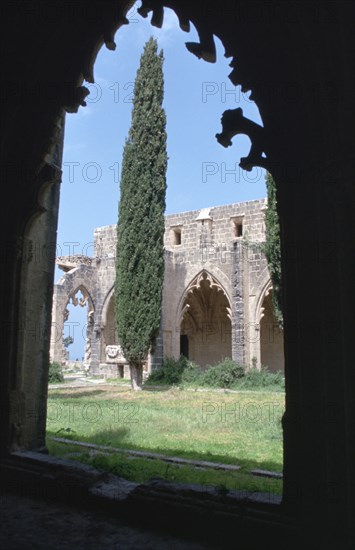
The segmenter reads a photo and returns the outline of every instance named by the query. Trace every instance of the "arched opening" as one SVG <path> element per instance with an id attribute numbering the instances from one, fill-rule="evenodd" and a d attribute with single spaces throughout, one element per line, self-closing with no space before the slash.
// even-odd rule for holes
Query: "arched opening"
<path id="1" fill-rule="evenodd" d="M 113 292 L 108 300 L 107 306 L 104 311 L 104 317 L 103 321 L 104 323 L 102 332 L 101 349 L 101 361 L 105 363 L 106 357 L 106 350 L 107 346 L 118 346 L 118 341 L 116 328 L 115 315 L 115 296 Z"/>
<path id="2" fill-rule="evenodd" d="M 195 50 L 207 56 L 210 52 L 210 32 L 219 33 L 231 54 L 238 53 L 233 70 L 234 79 L 253 89 L 267 119 L 267 140 L 279 176 L 280 206 L 283 217 L 283 243 L 288 256 L 284 264 L 286 307 L 288 406 L 284 420 L 287 493 L 285 501 L 287 511 L 295 512 L 297 530 L 308 534 L 307 526 L 312 526 L 312 541 L 328 542 L 329 535 L 350 534 L 353 543 L 352 513 L 354 508 L 353 481 L 353 431 L 349 429 L 353 416 L 352 309 L 349 293 L 353 279 L 353 264 L 347 260 L 354 221 L 351 211 L 353 199 L 350 183 L 354 180 L 351 162 L 351 117 L 343 115 L 352 111 L 353 91 L 351 25 L 352 7 L 343 3 L 324 5 L 315 2 L 306 17 L 303 5 L 271 3 L 269 17 L 252 1 L 240 5 L 222 4 L 220 9 L 193 3 L 176 3 L 186 15 L 182 22 L 185 27 L 192 15 L 194 20 L 201 23 L 201 45 L 195 45 Z M 4 270 L 4 316 L 9 315 L 15 302 L 15 316 L 38 321 L 43 310 L 49 315 L 50 299 L 45 284 L 39 284 L 34 307 L 25 318 L 19 308 L 20 292 L 34 289 L 33 277 L 29 286 L 18 281 L 17 247 L 23 235 L 23 222 L 35 199 L 38 159 L 43 157 L 51 128 L 60 107 L 74 108 L 82 90 L 75 88 L 84 76 L 90 79 L 90 63 L 103 37 L 112 47 L 111 24 L 117 22 L 112 11 L 106 22 L 105 11 L 117 3 L 106 2 L 101 16 L 87 22 L 84 10 L 40 11 L 18 16 L 17 12 L 5 22 L 9 44 L 16 28 L 18 37 L 26 29 L 32 45 L 25 50 L 15 46 L 6 60 L 9 66 L 17 67 L 18 75 L 24 75 L 23 67 L 34 68 L 24 77 L 39 93 L 22 93 L 21 80 L 10 80 L 10 85 L 21 91 L 22 99 L 14 110 L 6 105 L 4 152 L 7 167 L 13 165 L 15 176 L 8 172 L 8 207 L 3 218 L 5 239 L 10 238 L 11 256 Z M 27 433 L 32 400 L 43 404 L 42 380 L 47 353 L 43 350 L 43 332 L 28 356 L 35 383 L 23 383 L 26 375 L 20 372 L 17 379 L 14 372 L 17 353 L 25 337 L 19 334 L 18 323 L 12 327 L 11 344 L 4 345 L 3 421 L 2 425 L 3 447 L 14 449 L 16 429 Z M 36 441 L 27 434 L 19 439 L 19 447 L 35 448 Z M 326 38 L 334 35 L 339 48 L 330 48 Z M 32 421 L 39 437 L 43 441 L 43 427 Z M 159 23 L 159 2 L 153 20 Z M 336 330 L 326 321 L 336 319 Z M 51 239 L 55 234 L 54 226 L 48 232 Z M 308 459 L 310 467 L 299 469 Z M 46 23 L 46 34 L 39 32 Z M 332 101 L 338 108 L 328 108 Z M 331 231 L 324 231 L 331 221 Z M 54 101 L 42 101 L 50 96 Z M 47 268 L 41 274 L 52 273 Z M 56 38 L 65 35 L 65 41 Z"/>
<path id="3" fill-rule="evenodd" d="M 263 300 L 261 309 L 260 330 L 260 361 L 262 366 L 266 366 L 272 372 L 280 371 L 284 372 L 284 347 L 283 332 L 277 323 L 273 312 L 272 295 L 272 287 L 265 294 Z"/>
<path id="4" fill-rule="evenodd" d="M 117 378 L 118 377 L 122 378 L 125 376 L 129 379 L 129 369 L 123 356 L 121 348 L 119 344 L 116 327 L 115 312 L 115 295 L 113 289 L 112 289 L 106 299 L 102 313 L 102 327 L 100 345 L 100 371 L 107 377 Z"/>
<path id="5" fill-rule="evenodd" d="M 224 109 L 242 106 L 245 115 L 261 124 L 261 118 L 257 106 L 240 87 L 229 82 L 230 62 L 221 41 L 216 36 L 216 63 L 203 63 L 185 48 L 185 39 L 199 40 L 198 33 L 192 21 L 187 35 L 180 30 L 178 17 L 173 10 L 165 9 L 163 29 L 156 29 L 137 14 L 137 3 L 127 15 L 130 24 L 120 29 L 115 38 L 120 45 L 116 52 L 99 49 L 95 61 L 95 80 L 84 83 L 90 92 L 85 99 L 87 105 L 74 116 L 67 115 L 63 162 L 63 176 L 58 232 L 58 247 L 62 254 L 90 256 L 97 283 L 93 298 L 98 312 L 115 278 L 116 229 L 121 165 L 120 150 L 123 146 L 129 125 L 132 106 L 134 78 L 145 41 L 153 34 L 164 53 L 164 107 L 166 111 L 169 152 L 167 180 L 166 214 L 198 209 L 205 210 L 205 206 L 225 204 L 257 199 L 266 195 L 262 168 L 254 167 L 250 173 L 240 169 L 234 150 L 220 146 L 214 134 L 220 129 L 219 119 Z M 189 245 L 188 253 L 194 258 L 201 257 L 209 259 L 214 255 L 222 263 L 228 263 L 229 257 L 225 242 L 226 236 L 241 237 L 241 225 L 233 229 L 228 218 L 226 232 L 219 231 L 210 221 L 201 218 L 198 222 L 200 233 Z M 97 360 L 91 371 L 104 374 L 102 365 L 107 363 L 106 348 L 113 339 L 114 311 L 110 311 L 110 321 L 100 315 L 97 320 L 98 338 Z M 230 320 L 217 321 L 219 334 L 206 334 L 207 341 L 220 340 L 221 353 L 230 356 Z M 155 356 L 162 360 L 163 355 L 177 355 L 180 347 L 177 341 L 175 319 L 176 303 L 173 305 L 173 326 L 169 327 L 169 333 L 173 335 L 173 349 L 157 350 Z M 185 246 L 186 235 L 183 226 L 173 227 L 172 239 L 176 248 Z M 252 145 L 249 137 L 241 134 L 235 137 L 240 156 L 246 155 Z M 184 334 L 181 345 L 184 353 L 188 353 L 188 336 Z M 190 277 L 178 289 L 177 300 Z M 85 209 L 78 207 L 85 195 Z M 207 152 L 211 152 L 212 157 L 206 157 Z"/>
<path id="6" fill-rule="evenodd" d="M 225 227 L 209 215 L 207 206 L 256 198 L 265 195 L 265 187 L 259 169 L 255 169 L 251 175 L 237 167 L 234 151 L 220 148 L 214 136 L 216 129 L 214 120 L 220 118 L 221 111 L 228 105 L 243 104 L 246 114 L 255 115 L 256 106 L 249 99 L 240 95 L 240 88 L 231 86 L 220 80 L 226 78 L 226 71 L 213 81 L 206 80 L 201 68 L 216 68 L 202 64 L 197 67 L 195 58 L 189 58 L 188 70 L 177 69 L 175 55 L 173 72 L 168 66 L 166 91 L 175 90 L 176 98 L 167 93 L 166 109 L 170 128 L 170 164 L 173 168 L 168 179 L 171 197 L 167 196 L 167 210 L 190 210 L 194 208 L 201 210 L 195 217 L 196 233 L 190 240 L 189 260 L 193 263 L 199 258 L 205 264 L 204 269 L 189 286 L 185 295 L 180 330 L 180 350 L 203 368 L 217 364 L 226 357 L 232 357 L 232 340 L 231 305 L 234 301 L 232 290 L 226 281 L 232 272 L 231 251 L 225 241 L 243 237 L 244 212 L 234 222 L 226 216 Z M 63 213 L 75 224 L 75 241 L 69 249 L 87 256 L 87 243 L 94 232 L 94 254 L 91 264 L 96 273 L 93 296 L 98 313 L 94 329 L 97 347 L 98 370 L 94 373 L 116 378 L 121 367 L 115 328 L 115 301 L 112 292 L 115 271 L 115 225 L 117 218 L 119 167 L 116 142 L 114 150 L 103 146 L 103 135 L 113 136 L 122 125 L 122 119 L 112 124 L 124 105 L 131 102 L 132 82 L 112 82 L 110 73 L 103 71 L 104 66 L 97 63 L 96 68 L 99 74 L 87 100 L 88 108 L 79 111 L 78 117 L 68 117 L 67 136 L 63 167 L 64 181 L 63 192 L 66 183 L 72 184 L 62 196 Z M 190 101 L 190 91 L 183 100 L 183 90 L 175 85 L 193 77 L 200 68 L 202 79 L 181 87 L 187 90 L 194 87 L 200 91 L 197 102 Z M 175 282 L 181 284 L 177 294 L 177 301 L 191 277 L 203 268 L 195 265 L 182 285 L 176 271 L 171 282 L 171 291 L 176 290 Z M 182 248 L 188 242 L 188 233 L 178 226 L 173 235 L 173 246 Z M 67 247 L 68 238 L 65 234 L 69 227 L 63 215 L 59 228 L 60 246 Z M 191 190 L 196 181 L 204 186 L 195 193 L 181 193 L 181 182 Z M 235 183 L 248 182 L 248 191 L 236 196 Z M 87 140 L 91 142 L 95 157 L 90 155 L 83 144 Z M 190 125 L 186 136 L 186 121 L 199 120 L 199 125 L 194 128 Z M 195 131 L 198 136 L 210 136 L 204 144 L 192 137 Z M 213 147 L 213 162 L 206 162 L 206 151 Z M 250 139 L 237 136 L 238 140 L 249 150 Z M 86 208 L 78 211 L 76 206 L 84 195 Z M 181 117 L 175 113 L 178 102 L 183 109 Z M 249 225 L 256 226 L 257 216 L 253 213 Z M 106 121 L 105 128 L 96 124 L 99 117 Z M 103 49 L 99 54 L 107 62 L 107 53 Z M 72 125 L 77 124 L 79 132 L 72 134 Z M 172 73 L 174 86 L 169 87 L 168 80 Z M 171 315 L 175 323 L 176 303 Z M 67 197 L 72 212 L 66 211 Z M 110 117 L 104 107 L 110 103 Z M 187 169 L 187 174 L 177 171 L 180 167 Z M 217 274 L 223 286 L 210 273 Z M 221 270 L 215 265 L 216 261 L 223 264 Z M 223 46 L 217 44 L 221 51 L 220 60 L 223 54 Z M 95 130 L 90 132 L 88 119 Z M 254 113 L 247 113 L 250 107 L 254 107 Z M 177 144 L 177 136 L 184 138 Z M 226 184 L 221 191 L 220 182 Z M 121 140 L 127 132 L 122 131 Z M 183 76 L 177 77 L 179 70 Z M 74 193 L 79 193 L 76 201 Z M 102 300 L 106 304 L 101 308 Z"/>
<path id="7" fill-rule="evenodd" d="M 180 328 L 180 353 L 186 356 L 203 368 L 216 364 L 225 358 L 232 356 L 230 304 L 225 292 L 217 281 L 208 272 L 204 271 L 192 281 L 185 293 L 182 309 Z"/>
<path id="8" fill-rule="evenodd" d="M 75 292 L 71 294 L 67 302 L 64 312 L 63 334 L 62 338 L 63 362 L 68 366 L 74 366 L 79 369 L 83 368 L 89 370 L 91 359 L 91 353 L 92 337 L 94 317 L 94 309 L 93 304 L 88 292 L 84 286 L 79 286 Z"/>
<path id="9" fill-rule="evenodd" d="M 231 300 L 228 299 L 225 291 L 209 272 L 205 271 L 195 279 L 195 288 L 190 287 L 184 307 L 191 308 L 192 313 L 186 322 L 186 327 L 182 326 L 182 332 L 189 331 L 188 323 L 191 319 L 196 323 L 192 327 L 192 341 L 196 335 L 195 347 L 191 357 L 203 367 L 215 364 L 225 357 L 230 357 L 232 353 L 231 346 Z M 201 227 L 200 238 L 198 242 L 198 250 L 210 254 L 214 246 L 212 239 L 212 233 L 213 227 L 211 221 L 200 217 Z M 100 326 L 100 319 L 95 330 L 103 330 L 104 346 L 105 352 L 112 335 L 112 326 L 114 301 L 109 303 L 104 321 L 105 327 Z M 100 169 L 94 162 L 83 164 L 81 172 L 85 184 L 96 184 L 100 179 Z M 102 277 L 101 282 L 110 270 L 113 260 L 111 252 L 104 256 L 101 254 L 104 249 L 102 243 L 95 247 L 95 256 L 92 263 L 101 264 L 105 272 Z M 203 164 L 203 183 L 210 183 L 211 168 L 215 174 L 216 162 Z M 76 160 L 64 162 L 69 182 L 73 183 L 71 176 L 78 165 Z M 229 170 L 226 161 L 220 161 L 221 180 L 225 183 Z M 87 256 L 86 241 L 72 243 L 75 247 L 82 246 L 82 256 Z M 231 170 L 234 182 L 241 173 L 234 162 Z M 116 166 L 110 163 L 109 168 L 116 176 Z M 81 228 L 81 223 L 77 219 L 77 210 L 74 217 Z M 98 211 L 98 205 L 95 201 L 93 209 Z M 226 87 L 221 85 L 221 90 L 226 94 Z M 85 218 L 91 218 L 85 209 Z M 198 207 L 202 196 L 198 195 Z M 108 237 L 106 245 L 112 245 Z M 90 198 L 86 195 L 87 203 L 90 203 Z M 230 220 L 228 220 L 228 229 L 230 232 Z M 231 186 L 232 195 L 234 199 L 234 190 Z M 181 334 L 186 337 L 188 343 L 188 334 Z M 221 236 L 216 234 L 217 238 L 221 241 Z M 219 254 L 217 245 L 215 255 Z M 65 237 L 61 237 L 65 246 Z M 71 202 L 74 203 L 72 195 L 71 191 Z M 105 208 L 105 217 L 108 212 Z M 96 297 L 93 293 L 96 305 Z M 210 245 L 211 250 L 206 248 Z M 218 201 L 222 200 L 218 196 Z M 226 261 L 224 257 L 221 261 Z"/>

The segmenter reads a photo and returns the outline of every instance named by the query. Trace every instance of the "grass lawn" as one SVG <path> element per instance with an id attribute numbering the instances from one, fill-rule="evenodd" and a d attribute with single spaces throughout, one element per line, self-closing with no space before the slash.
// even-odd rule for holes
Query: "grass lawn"
<path id="1" fill-rule="evenodd" d="M 174 388 L 166 389 L 146 389 L 141 392 L 132 392 L 128 386 L 98 386 L 91 388 L 63 388 L 49 390 L 47 430 L 47 444 L 50 452 L 59 456 L 67 456 L 114 472 L 121 476 L 141 482 L 154 477 L 221 486 L 231 489 L 261 490 L 280 494 L 282 481 L 251 477 L 246 471 L 256 468 L 282 472 L 282 444 L 281 419 L 284 409 L 284 394 L 280 392 L 255 392 L 191 391 Z M 142 450 L 166 455 L 242 466 L 239 472 L 227 472 L 168 464 L 161 461 L 128 457 L 121 453 L 108 455 L 53 442 L 51 435 L 125 449 Z"/>

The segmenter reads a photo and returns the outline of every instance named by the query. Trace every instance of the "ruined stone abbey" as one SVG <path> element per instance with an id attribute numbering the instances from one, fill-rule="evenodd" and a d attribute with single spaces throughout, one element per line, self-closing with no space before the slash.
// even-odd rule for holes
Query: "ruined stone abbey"
<path id="1" fill-rule="evenodd" d="M 140 535 L 155 530 L 162 535 L 160 546 L 166 548 L 167 532 L 179 536 L 178 547 L 203 546 L 251 548 L 346 550 L 355 549 L 355 370 L 354 366 L 355 104 L 355 3 L 344 0 L 330 2 L 229 1 L 143 0 L 136 16 L 148 17 L 153 26 L 172 32 L 164 16 L 170 8 L 177 15 L 182 33 L 194 27 L 197 33 L 185 47 L 202 62 L 219 61 L 218 37 L 230 65 L 229 81 L 256 102 L 264 126 L 253 125 L 247 117 L 237 119 L 231 109 L 221 129 L 228 143 L 241 133 L 249 136 L 252 148 L 240 167 L 259 166 L 269 171 L 275 180 L 281 229 L 286 407 L 282 420 L 283 444 L 283 483 L 281 503 L 270 493 L 200 489 L 154 479 L 137 485 L 75 461 L 48 456 L 47 415 L 48 369 L 55 248 L 59 204 L 65 115 L 82 109 L 89 91 L 85 83 L 95 83 L 95 61 L 102 46 L 114 51 L 116 34 L 123 39 L 133 1 L 84 2 L 4 2 L 2 8 L 2 95 L 0 164 L 4 191 L 0 233 L 2 258 L 1 298 L 2 332 L 0 387 L 0 487 L 5 514 L 1 526 L 2 547 L 48 546 L 67 547 L 100 546 L 112 536 L 126 547 L 124 534 Z M 160 347 L 165 339 L 166 353 L 182 349 L 202 363 L 201 351 L 218 350 L 224 355 L 229 340 L 230 355 L 268 364 L 267 350 L 278 340 L 266 337 L 270 285 L 264 260 L 252 243 L 262 239 L 262 201 L 247 204 L 167 217 L 166 283 Z M 55 291 L 55 310 L 51 353 L 62 358 L 62 328 L 69 302 L 80 288 L 89 306 L 86 355 L 88 367 L 97 372 L 104 368 L 116 348 L 107 348 L 114 267 L 114 228 L 95 231 L 96 251 L 92 258 L 61 259 L 66 273 Z M 195 100 L 188 69 L 175 82 L 188 88 L 189 101 Z M 214 309 L 230 323 L 230 333 L 217 327 Z M 71 528 L 53 526 L 53 516 L 66 520 L 71 515 Z M 103 524 L 103 509 L 111 515 L 118 529 L 111 535 L 113 524 Z M 49 521 L 31 513 L 38 505 L 47 509 Z M 171 42 L 171 50 L 178 61 L 182 47 Z M 206 116 L 214 117 L 216 131 L 220 129 L 219 121 L 206 104 Z M 184 127 L 200 122 L 184 116 Z M 79 524 L 75 519 L 78 510 L 84 511 Z M 135 59 L 130 56 L 124 62 L 134 67 Z M 82 529 L 97 522 L 100 529 Z M 201 319 L 212 319 L 212 324 L 201 325 Z M 262 457 L 255 457 L 262 469 L 265 465 Z M 147 539 L 146 547 L 160 547 Z"/>
<path id="2" fill-rule="evenodd" d="M 165 216 L 165 270 L 161 328 L 155 351 L 149 357 L 145 368 L 147 372 L 160 367 L 164 356 L 179 358 L 181 353 L 203 367 L 216 364 L 224 358 L 229 357 L 246 366 L 267 366 L 271 371 L 283 370 L 283 336 L 274 319 L 272 308 L 272 286 L 266 260 L 260 246 L 265 239 L 264 212 L 267 200 L 263 199 Z M 125 377 L 129 371 L 118 342 L 115 327 L 115 301 L 114 297 L 116 234 L 116 224 L 95 229 L 94 235 L 94 257 L 78 255 L 57 258 L 56 263 L 65 273 L 54 288 L 52 322 L 51 359 L 63 363 L 65 356 L 62 339 L 64 325 L 69 315 L 68 304 L 88 306 L 87 323 L 84 332 L 86 343 L 84 366 L 90 373 Z"/>

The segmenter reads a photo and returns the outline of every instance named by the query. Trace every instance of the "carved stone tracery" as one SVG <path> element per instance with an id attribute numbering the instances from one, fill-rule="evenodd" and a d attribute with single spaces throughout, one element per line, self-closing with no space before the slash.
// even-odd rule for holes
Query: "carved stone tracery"
<path id="1" fill-rule="evenodd" d="M 204 313 L 205 318 L 212 321 L 214 310 L 214 305 L 213 300 L 214 294 L 206 293 L 206 288 L 204 283 L 207 283 L 210 290 L 214 289 L 219 293 L 221 292 L 226 298 L 229 304 L 229 298 L 226 292 L 220 284 L 214 277 L 212 274 L 205 270 L 203 270 L 189 284 L 185 292 L 185 296 L 179 317 L 179 323 L 181 324 L 186 315 L 193 320 L 194 325 L 196 325 L 196 321 L 194 320 L 190 310 L 189 297 L 193 295 L 198 302 L 200 308 Z M 231 320 L 231 308 L 226 306 L 227 316 Z"/>
<path id="2" fill-rule="evenodd" d="M 210 288 L 216 288 L 218 292 L 221 291 L 228 299 L 228 297 L 225 291 L 218 281 L 207 271 L 203 270 L 202 272 L 197 275 L 189 285 L 186 291 L 186 295 L 201 287 L 201 283 L 204 281 L 208 281 Z"/>
<path id="3" fill-rule="evenodd" d="M 223 114 L 221 119 L 222 127 L 222 132 L 216 134 L 217 141 L 225 147 L 231 146 L 232 142 L 231 138 L 239 134 L 243 134 L 248 136 L 251 142 L 251 148 L 248 156 L 241 158 L 239 166 L 246 171 L 251 171 L 253 167 L 257 166 L 266 167 L 267 159 L 262 156 L 265 152 L 266 145 L 265 140 L 265 131 L 263 127 L 256 123 L 245 117 L 241 108 L 238 108 L 233 110 L 226 110 Z"/>

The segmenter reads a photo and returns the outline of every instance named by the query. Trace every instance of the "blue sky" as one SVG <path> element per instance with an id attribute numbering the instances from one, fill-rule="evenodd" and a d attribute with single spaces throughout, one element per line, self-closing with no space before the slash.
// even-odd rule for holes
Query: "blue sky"
<path id="1" fill-rule="evenodd" d="M 224 110 L 242 107 L 245 116 L 261 124 L 259 112 L 255 104 L 238 87 L 234 87 L 228 79 L 230 58 L 225 58 L 223 45 L 216 37 L 217 61 L 214 65 L 198 59 L 186 50 L 185 42 L 198 40 L 197 32 L 192 25 L 190 33 L 181 32 L 174 12 L 166 9 L 163 29 L 157 29 L 139 15 L 134 5 L 128 16 L 130 23 L 116 33 L 116 51 L 112 52 L 102 46 L 95 64 L 95 84 L 84 83 L 90 90 L 86 107 L 80 107 L 78 113 L 66 115 L 63 166 L 57 245 L 57 255 L 77 253 L 92 254 L 93 230 L 97 227 L 116 223 L 119 198 L 119 182 L 124 142 L 128 132 L 131 118 L 133 85 L 144 45 L 151 35 L 155 36 L 164 52 L 164 106 L 167 118 L 168 156 L 166 214 L 261 198 L 266 195 L 263 169 L 257 168 L 248 173 L 239 168 L 240 157 L 247 156 L 250 142 L 244 135 L 233 138 L 233 146 L 226 149 L 218 144 L 214 134 L 221 132 L 220 120 Z M 83 356 L 84 337 L 77 338 L 69 349 L 72 358 Z M 73 308 L 69 321 L 83 324 L 83 312 Z M 57 269 L 54 279 L 58 280 L 63 273 Z"/>

